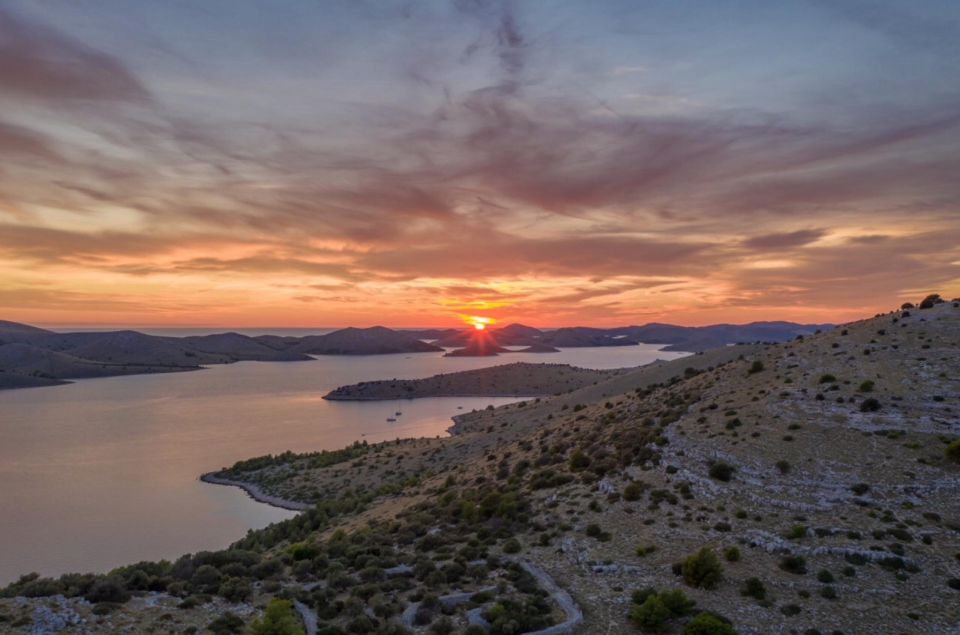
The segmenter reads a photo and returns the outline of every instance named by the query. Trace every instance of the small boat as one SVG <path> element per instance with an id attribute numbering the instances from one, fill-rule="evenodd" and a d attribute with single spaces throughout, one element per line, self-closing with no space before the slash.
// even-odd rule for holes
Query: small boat
<path id="1" fill-rule="evenodd" d="M 389 417 L 385 420 L 388 422 L 396 422 L 396 418 L 390 417 Z"/>

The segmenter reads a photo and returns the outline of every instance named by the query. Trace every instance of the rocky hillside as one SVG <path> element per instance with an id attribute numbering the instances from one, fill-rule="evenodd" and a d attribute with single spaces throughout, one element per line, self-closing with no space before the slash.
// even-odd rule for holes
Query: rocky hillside
<path id="1" fill-rule="evenodd" d="M 242 628 L 258 616 L 285 612 L 318 633 L 604 633 L 763 634 L 952 633 L 960 630 L 960 378 L 960 303 L 942 303 L 929 308 L 901 310 L 778 345 L 729 347 L 637 369 L 560 395 L 460 415 L 452 438 L 356 445 L 338 452 L 268 456 L 242 462 L 220 474 L 273 495 L 315 505 L 297 518 L 251 534 L 225 553 L 192 555 L 172 564 L 137 565 L 97 579 L 24 580 L 4 591 L 7 596 L 65 594 L 59 608 L 108 631 L 114 624 L 139 618 L 141 627 L 181 630 L 229 617 Z M 7 623 L 29 624 L 41 606 L 40 600 L 0 600 Z M 142 608 L 145 603 L 168 608 L 166 619 Z"/>

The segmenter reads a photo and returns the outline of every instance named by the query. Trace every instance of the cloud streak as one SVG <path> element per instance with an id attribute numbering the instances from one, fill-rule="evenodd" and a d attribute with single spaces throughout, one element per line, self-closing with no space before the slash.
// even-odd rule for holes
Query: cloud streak
<path id="1" fill-rule="evenodd" d="M 156 297 L 186 313 L 164 319 L 194 323 L 210 318 L 284 322 L 283 307 L 295 307 L 298 324 L 358 323 L 389 306 L 398 324 L 443 323 L 464 305 L 485 305 L 498 317 L 565 323 L 633 320 L 633 316 L 691 322 L 774 317 L 837 319 L 873 311 L 925 288 L 960 295 L 958 117 L 959 88 L 951 77 L 927 92 L 891 93 L 893 78 L 873 75 L 854 54 L 829 68 L 850 64 L 851 93 L 833 90 L 827 103 L 817 104 L 818 88 L 789 74 L 790 64 L 827 64 L 812 51 L 784 49 L 788 64 L 751 47 L 732 69 L 679 44 L 686 33 L 711 33 L 719 40 L 741 41 L 746 35 L 668 13 L 658 17 L 673 39 L 647 46 L 630 11 L 610 25 L 607 12 L 572 6 L 550 13 L 524 2 L 461 0 L 450 6 L 337 5 L 328 18 L 357 37 L 323 49 L 324 59 L 297 60 L 317 51 L 288 35 L 324 23 L 306 9 L 300 25 L 281 9 L 259 23 L 249 47 L 222 52 L 215 42 L 252 29 L 248 11 L 224 22 L 163 6 L 150 16 L 151 32 L 117 34 L 106 5 L 83 16 L 66 7 L 39 12 L 27 4 L 0 12 L 0 278 L 45 299 L 30 312 L 7 301 L 0 308 L 34 320 L 96 320 L 93 309 L 71 300 L 58 310 L 50 297 L 103 297 L 116 288 L 115 319 L 143 319 Z M 915 19 L 895 33 L 888 15 L 843 14 L 848 29 L 876 29 L 890 36 L 883 46 L 927 69 L 930 48 L 915 45 L 929 24 Z M 786 91 L 811 97 L 789 105 L 758 100 L 755 86 L 735 79 L 757 64 Z M 697 108 L 636 110 L 636 95 L 670 95 Z M 799 21 L 785 14 L 767 26 L 789 41 Z M 209 295 L 209 304 L 177 302 L 178 292 Z M 938 35 L 932 45 L 947 51 L 954 46 Z"/>

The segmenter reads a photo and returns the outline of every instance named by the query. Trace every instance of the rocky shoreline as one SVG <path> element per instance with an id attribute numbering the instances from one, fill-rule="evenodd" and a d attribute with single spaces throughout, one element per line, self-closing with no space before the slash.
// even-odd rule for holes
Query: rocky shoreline
<path id="1" fill-rule="evenodd" d="M 310 504 L 290 500 L 268 494 L 258 485 L 217 476 L 217 472 L 212 472 L 200 475 L 199 480 L 206 483 L 220 485 L 237 487 L 245 491 L 253 500 L 275 507 L 291 511 L 304 511 L 310 508 Z"/>

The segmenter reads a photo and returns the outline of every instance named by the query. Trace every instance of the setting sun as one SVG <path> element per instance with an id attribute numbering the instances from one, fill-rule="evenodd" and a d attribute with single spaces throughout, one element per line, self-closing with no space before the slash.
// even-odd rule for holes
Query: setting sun
<path id="1" fill-rule="evenodd" d="M 495 321 L 491 318 L 478 316 L 466 316 L 465 321 L 478 331 L 481 331 L 485 329 L 487 325 L 491 324 Z"/>

